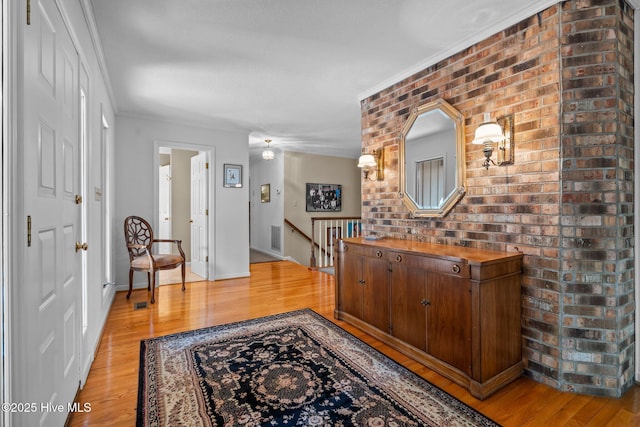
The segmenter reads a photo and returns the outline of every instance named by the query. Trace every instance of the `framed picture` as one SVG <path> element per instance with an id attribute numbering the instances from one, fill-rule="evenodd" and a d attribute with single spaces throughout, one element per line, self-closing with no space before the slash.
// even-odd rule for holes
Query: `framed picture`
<path id="1" fill-rule="evenodd" d="M 357 237 L 361 235 L 362 233 L 362 226 L 360 222 L 348 222 L 347 227 L 347 237 Z"/>
<path id="2" fill-rule="evenodd" d="M 242 187 L 242 165 L 224 164 L 224 174 L 223 187 L 238 188 Z"/>
<path id="3" fill-rule="evenodd" d="M 337 184 L 324 184 L 306 183 L 306 212 L 332 212 L 341 211 L 341 206 L 342 194 L 341 185 Z"/>
<path id="4" fill-rule="evenodd" d="M 270 202 L 270 184 L 265 184 L 261 185 L 261 203 L 266 203 Z"/>

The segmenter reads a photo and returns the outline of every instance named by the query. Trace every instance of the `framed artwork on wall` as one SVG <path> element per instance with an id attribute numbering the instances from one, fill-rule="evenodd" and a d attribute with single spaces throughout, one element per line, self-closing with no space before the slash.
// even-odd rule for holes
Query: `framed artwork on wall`
<path id="1" fill-rule="evenodd" d="M 326 184 L 306 183 L 306 212 L 332 212 L 341 211 L 342 189 L 340 184 Z"/>
<path id="2" fill-rule="evenodd" d="M 228 164 L 224 164 L 224 173 L 223 186 L 230 188 L 238 188 L 242 187 L 242 165 Z"/>
<path id="3" fill-rule="evenodd" d="M 262 184 L 261 187 L 261 203 L 266 203 L 270 202 L 270 184 Z"/>

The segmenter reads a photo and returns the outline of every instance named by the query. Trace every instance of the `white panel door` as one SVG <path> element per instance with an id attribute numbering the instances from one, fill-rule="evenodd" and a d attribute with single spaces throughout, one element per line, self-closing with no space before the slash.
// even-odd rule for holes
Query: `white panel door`
<path id="1" fill-rule="evenodd" d="M 171 165 L 159 166 L 159 175 L 158 179 L 159 185 L 159 224 L 158 235 L 154 238 L 170 239 L 172 235 L 171 206 Z M 177 252 L 171 243 L 158 243 L 157 253 L 166 253 Z"/>
<path id="2" fill-rule="evenodd" d="M 207 153 L 201 151 L 199 154 L 191 158 L 191 268 L 192 272 L 206 279 L 207 278 L 208 250 L 207 226 L 208 208 L 208 185 Z"/>
<path id="3" fill-rule="evenodd" d="M 16 285 L 18 305 L 14 311 L 24 333 L 12 335 L 17 350 L 15 378 L 15 402 L 32 402 L 38 405 L 35 412 L 14 414 L 14 425 L 63 426 L 80 382 L 79 355 L 81 344 L 82 312 L 79 301 L 82 278 L 81 253 L 76 252 L 76 243 L 81 236 L 80 209 L 74 197 L 80 193 L 79 109 L 78 56 L 54 0 L 32 1 L 30 26 L 23 23 L 24 46 L 23 109 L 22 156 L 23 190 L 25 223 L 31 223 L 31 233 L 25 233 L 20 269 L 23 282 Z"/>

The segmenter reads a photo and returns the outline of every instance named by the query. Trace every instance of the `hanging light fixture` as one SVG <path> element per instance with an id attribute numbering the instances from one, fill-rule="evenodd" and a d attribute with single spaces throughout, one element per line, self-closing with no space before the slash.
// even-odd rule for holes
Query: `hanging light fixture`
<path id="1" fill-rule="evenodd" d="M 271 139 L 265 139 L 265 141 L 267 145 L 267 149 L 263 151 L 262 156 L 263 159 L 266 160 L 273 160 L 275 157 L 275 155 L 273 151 L 269 148 L 269 144 L 271 141 Z"/>

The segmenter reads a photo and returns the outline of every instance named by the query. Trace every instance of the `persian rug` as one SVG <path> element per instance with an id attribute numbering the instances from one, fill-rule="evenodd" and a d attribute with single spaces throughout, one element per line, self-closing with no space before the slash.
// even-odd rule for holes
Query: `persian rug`
<path id="1" fill-rule="evenodd" d="M 313 311 L 307 309 L 267 317 L 185 332 L 141 341 L 137 426 L 443 426 L 498 426 L 493 421 L 413 373 Z"/>

